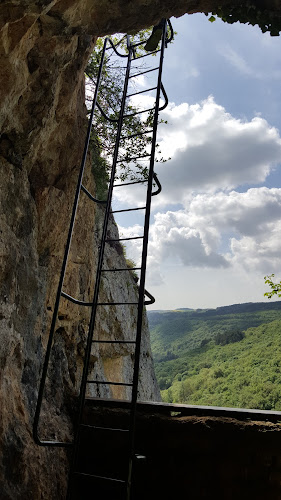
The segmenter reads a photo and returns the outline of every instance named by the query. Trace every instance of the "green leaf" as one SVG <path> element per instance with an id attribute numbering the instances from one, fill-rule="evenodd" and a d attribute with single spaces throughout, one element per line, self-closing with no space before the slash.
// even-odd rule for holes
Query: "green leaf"
<path id="1" fill-rule="evenodd" d="M 212 23 L 217 19 L 213 16 L 211 16 L 208 20 Z"/>

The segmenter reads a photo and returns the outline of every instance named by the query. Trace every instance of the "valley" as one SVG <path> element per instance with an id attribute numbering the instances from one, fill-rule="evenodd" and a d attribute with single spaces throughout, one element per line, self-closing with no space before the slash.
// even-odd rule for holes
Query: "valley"
<path id="1" fill-rule="evenodd" d="M 173 403 L 177 403 L 272 410 L 281 410 L 281 302 L 257 303 L 240 304 L 204 310 L 181 309 L 173 311 L 148 311 L 152 347 L 157 378 L 163 401 Z"/>

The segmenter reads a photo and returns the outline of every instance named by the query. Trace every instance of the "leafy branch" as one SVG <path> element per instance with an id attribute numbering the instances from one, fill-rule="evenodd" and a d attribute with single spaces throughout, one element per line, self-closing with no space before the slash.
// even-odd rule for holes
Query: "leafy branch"
<path id="1" fill-rule="evenodd" d="M 141 118 L 139 114 L 133 115 L 140 110 L 128 99 L 125 109 L 125 115 L 129 115 L 123 119 L 123 138 L 120 144 L 118 170 L 118 176 L 121 181 L 128 179 L 133 181 L 147 178 L 148 172 L 147 166 L 138 158 L 146 156 L 151 143 L 151 137 L 148 132 L 152 128 L 153 116 L 153 111 L 148 113 L 146 118 Z M 114 57 L 114 53 L 109 51 L 105 57 L 104 67 L 99 92 L 99 104 L 108 117 L 117 120 L 119 116 L 120 105 L 122 97 L 123 87 L 123 81 L 126 68 Z M 108 121 L 99 113 L 96 114 L 91 140 L 91 146 L 92 152 L 95 148 L 103 161 L 102 169 L 104 169 L 103 184 L 105 186 L 111 166 L 111 160 L 114 148 L 116 132 L 116 123 Z M 97 43 L 88 64 L 86 71 L 89 98 L 93 94 L 96 83 L 103 44 L 103 39 L 98 39 Z M 113 38 L 113 43 L 126 52 L 126 39 L 117 36 Z M 147 34 L 150 30 L 144 30 L 134 36 L 133 42 L 145 41 Z M 158 145 L 157 144 L 158 157 L 156 161 L 164 162 L 168 160 L 161 156 Z M 138 46 L 138 50 L 141 51 L 142 46 Z M 97 160 L 97 154 L 94 154 L 95 160 Z"/>
<path id="2" fill-rule="evenodd" d="M 281 281 L 278 283 L 274 283 L 272 279 L 276 275 L 272 274 L 264 277 L 265 283 L 269 285 L 272 291 L 264 293 L 264 296 L 267 296 L 269 300 L 270 299 L 271 299 L 273 295 L 278 295 L 276 296 L 281 297 Z"/>
<path id="3" fill-rule="evenodd" d="M 209 21 L 213 23 L 216 19 L 215 15 L 224 22 L 231 24 L 239 21 L 240 23 L 253 25 L 258 25 L 263 33 L 270 32 L 270 36 L 279 36 L 281 29 L 281 17 L 271 10 L 261 9 L 251 1 L 247 1 L 237 5 L 233 5 L 219 6 L 213 11 Z"/>

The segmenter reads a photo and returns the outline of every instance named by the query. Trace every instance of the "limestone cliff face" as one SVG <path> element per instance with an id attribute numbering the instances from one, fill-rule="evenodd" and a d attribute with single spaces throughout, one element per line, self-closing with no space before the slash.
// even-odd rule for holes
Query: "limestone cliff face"
<path id="1" fill-rule="evenodd" d="M 104 34 L 141 28 L 154 23 L 164 16 L 180 15 L 185 12 L 208 11 L 215 5 L 211 0 L 135 0 L 3 0 L 0 6 L 0 176 L 1 180 L 0 201 L 0 393 L 1 402 L 0 433 L 0 499 L 64 499 L 67 476 L 68 458 L 64 450 L 40 448 L 33 443 L 31 432 L 39 378 L 46 345 L 62 257 L 86 128 L 86 116 L 84 102 L 84 69 L 96 37 Z M 43 436 L 65 439 L 71 435 L 73 409 L 80 379 L 88 318 L 88 312 L 62 300 L 43 410 L 41 431 Z M 93 290 L 101 212 L 82 194 L 64 290 L 77 297 L 91 301 Z M 92 351 L 92 368 L 109 379 L 113 375 L 124 381 L 132 364 L 132 351 L 124 348 Z M 135 314 L 131 308 L 118 308 L 109 316 L 104 308 L 99 311 L 97 334 L 108 337 L 131 338 L 135 327 Z M 159 399 L 152 365 L 147 326 L 145 319 L 141 364 L 140 399 Z M 137 287 L 130 273 L 122 273 L 112 286 L 104 279 L 102 291 L 103 299 L 134 300 Z M 121 249 L 109 247 L 106 254 L 107 265 L 125 266 Z M 88 165 L 85 184 L 95 193 L 95 180 Z M 111 393 L 105 388 L 102 396 L 125 397 L 129 395 L 116 390 Z M 117 235 L 113 219 L 110 224 L 111 235 Z M 280 2 L 270 2 L 278 11 Z"/>

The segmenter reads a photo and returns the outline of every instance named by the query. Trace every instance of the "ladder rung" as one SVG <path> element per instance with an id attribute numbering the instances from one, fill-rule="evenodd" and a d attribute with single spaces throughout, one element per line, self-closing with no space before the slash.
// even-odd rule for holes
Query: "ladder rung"
<path id="1" fill-rule="evenodd" d="M 135 116 L 139 114 L 148 112 L 154 110 L 155 110 L 154 106 L 153 108 L 143 109 L 145 110 L 136 111 L 136 112 L 124 115 L 123 114 L 123 118 L 126 118 Z"/>
<path id="2" fill-rule="evenodd" d="M 113 239 L 107 239 L 105 240 L 107 243 L 112 242 L 126 241 L 139 239 L 143 239 L 145 237 L 143 236 L 136 236 L 132 237 L 125 238 Z"/>
<path id="3" fill-rule="evenodd" d="M 138 302 L 109 302 L 107 303 L 97 303 L 98 306 L 107 306 L 111 305 L 109 306 L 116 305 L 138 305 Z"/>
<path id="4" fill-rule="evenodd" d="M 85 306 L 92 306 L 92 302 L 87 302 L 78 300 L 62 291 L 61 294 L 61 296 L 65 298 L 71 302 L 73 302 L 75 304 Z"/>
<path id="5" fill-rule="evenodd" d="M 134 271 L 141 270 L 141 267 L 130 267 L 132 268 L 126 267 L 128 268 L 119 268 L 107 269 L 103 269 L 100 271 L 105 272 L 126 271 Z"/>
<path id="6" fill-rule="evenodd" d="M 116 482 L 124 484 L 126 483 L 126 481 L 114 478 L 107 477 L 103 476 L 95 475 L 92 474 L 75 471 L 74 474 L 77 475 L 85 476 L 90 477 L 96 479 L 100 479 L 102 480 Z"/>
<path id="7" fill-rule="evenodd" d="M 142 45 L 145 45 L 147 43 L 148 39 L 141 41 L 134 44 L 132 44 L 133 49 L 134 48 L 138 47 Z M 148 56 L 154 53 L 160 52 L 161 50 L 162 49 L 159 49 L 152 51 L 147 54 L 137 57 L 139 58 Z M 119 41 L 118 43 L 120 43 Z"/>
<path id="8" fill-rule="evenodd" d="M 125 383 L 117 382 L 107 381 L 103 381 L 87 380 L 87 383 L 91 383 L 100 385 L 101 384 L 109 385 L 124 386 L 132 387 L 134 385 L 131 383 Z"/>
<path id="9" fill-rule="evenodd" d="M 138 207 L 136 208 L 129 209 L 117 210 L 109 212 L 113 214 L 114 213 L 128 212 L 132 211 L 143 210 L 147 208 L 145 207 Z"/>
<path id="10" fill-rule="evenodd" d="M 136 92 L 132 94 L 127 95 L 126 98 L 133 97 L 131 96 L 137 95 L 157 89 L 157 85 L 156 87 L 154 87 L 140 91 Z"/>
<path id="11" fill-rule="evenodd" d="M 148 70 L 141 72 L 140 73 L 129 76 L 129 78 L 133 78 L 141 75 L 144 74 L 154 71 L 157 71 L 155 70 L 159 69 L 159 65 L 158 67 Z"/>
<path id="12" fill-rule="evenodd" d="M 143 179 L 145 180 L 134 181 L 125 183 L 117 184 L 116 184 L 112 187 L 118 187 L 130 185 L 143 183 L 147 182 L 147 179 Z"/>
<path id="13" fill-rule="evenodd" d="M 135 43 L 131 45 L 133 46 L 131 47 L 135 48 L 142 45 L 146 44 L 147 40 L 148 39 L 138 42 Z"/>
<path id="14" fill-rule="evenodd" d="M 120 140 L 125 140 L 133 138 L 139 136 L 151 133 L 153 132 L 153 129 L 149 129 L 151 130 L 146 131 L 133 134 L 132 134 L 128 136 L 121 137 Z"/>
<path id="15" fill-rule="evenodd" d="M 95 426 L 86 424 L 80 424 L 80 426 L 84 428 L 88 428 L 98 430 L 112 431 L 121 432 L 129 432 L 129 429 L 112 428 L 108 427 Z"/>
<path id="16" fill-rule="evenodd" d="M 161 49 L 157 49 L 159 50 L 152 51 L 147 54 L 143 54 L 145 55 L 135 57 L 133 60 L 134 61 L 141 58 L 147 57 L 149 56 L 157 53 L 160 52 Z M 143 44 L 146 42 L 140 42 Z"/>
<path id="17" fill-rule="evenodd" d="M 92 340 L 93 343 L 98 343 L 115 344 L 136 344 L 136 341 L 120 340 Z"/>
<path id="18" fill-rule="evenodd" d="M 138 160 L 144 158 L 150 157 L 151 155 L 151 153 L 149 153 L 144 155 L 136 157 L 131 157 L 123 159 L 117 160 L 117 163 L 126 162 L 126 163 L 132 161 Z"/>
<path id="19" fill-rule="evenodd" d="M 81 185 L 81 190 L 93 201 L 100 204 L 106 204 L 107 202 L 107 200 L 103 201 L 104 200 L 99 200 L 92 196 L 92 194 L 86 189 L 84 185 Z"/>

